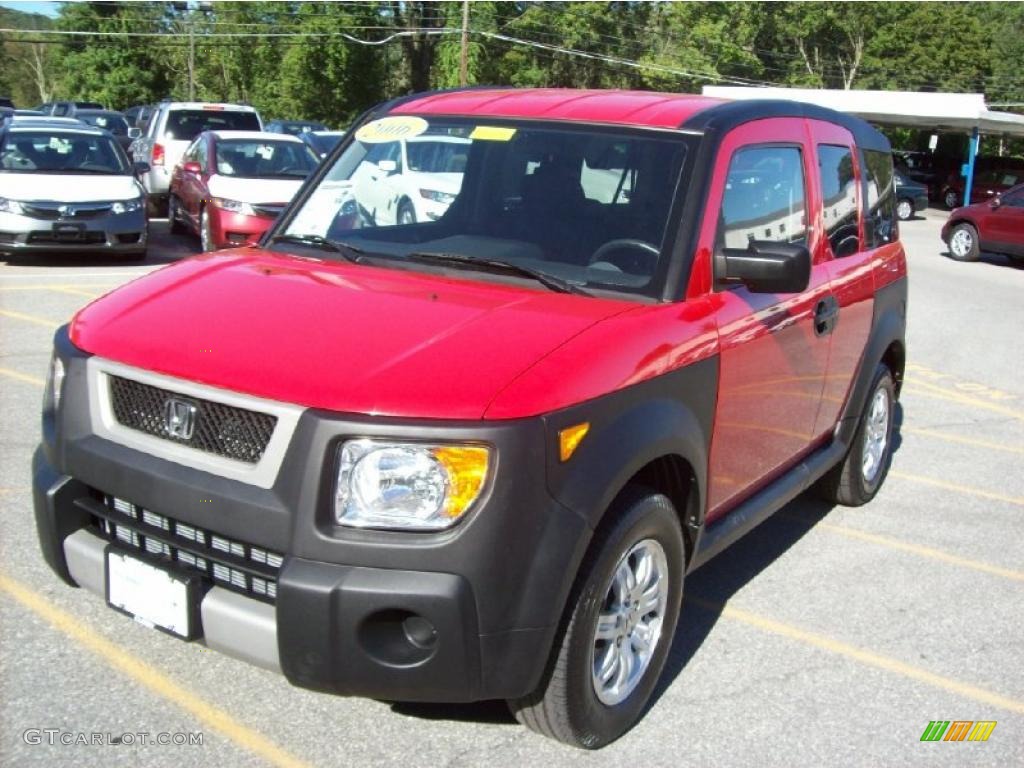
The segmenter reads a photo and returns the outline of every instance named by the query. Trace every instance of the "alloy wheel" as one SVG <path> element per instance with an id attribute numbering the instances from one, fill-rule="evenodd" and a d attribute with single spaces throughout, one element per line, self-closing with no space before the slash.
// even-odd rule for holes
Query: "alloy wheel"
<path id="1" fill-rule="evenodd" d="M 884 459 L 889 437 L 890 406 L 888 394 L 884 389 L 880 388 L 875 391 L 865 426 L 865 439 L 862 463 L 862 475 L 865 482 L 869 484 L 874 482 L 880 472 Z"/>

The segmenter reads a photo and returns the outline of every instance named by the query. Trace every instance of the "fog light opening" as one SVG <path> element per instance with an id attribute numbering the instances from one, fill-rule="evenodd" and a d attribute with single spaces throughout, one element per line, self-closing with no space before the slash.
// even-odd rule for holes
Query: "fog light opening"
<path id="1" fill-rule="evenodd" d="M 397 667 L 415 666 L 429 660 L 435 652 L 439 641 L 437 629 L 428 619 L 409 611 L 397 609 L 389 609 L 372 613 L 361 622 L 358 632 L 358 642 L 366 654 L 383 665 Z"/>

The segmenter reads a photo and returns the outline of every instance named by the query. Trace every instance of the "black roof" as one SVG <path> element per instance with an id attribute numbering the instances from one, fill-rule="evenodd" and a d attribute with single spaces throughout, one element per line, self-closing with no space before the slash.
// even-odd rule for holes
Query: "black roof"
<path id="1" fill-rule="evenodd" d="M 680 127 L 704 132 L 721 134 L 745 123 L 764 118 L 787 117 L 816 119 L 837 124 L 849 130 L 860 148 L 886 152 L 891 152 L 890 142 L 883 134 L 864 120 L 838 111 L 807 103 L 785 100 L 753 99 L 728 102 L 700 111 L 685 121 Z"/>

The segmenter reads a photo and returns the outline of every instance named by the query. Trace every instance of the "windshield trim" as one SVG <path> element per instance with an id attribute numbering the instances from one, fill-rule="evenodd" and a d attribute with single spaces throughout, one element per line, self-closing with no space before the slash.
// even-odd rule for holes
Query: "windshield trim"
<path id="1" fill-rule="evenodd" d="M 575 120 L 437 113 L 426 115 L 426 119 L 477 125 L 483 122 L 499 127 L 538 128 L 673 140 L 685 144 L 687 148 L 672 194 L 672 200 L 666 219 L 657 267 L 645 290 L 639 291 L 611 288 L 606 284 L 590 284 L 583 286 L 597 298 L 624 299 L 641 303 L 666 303 L 682 300 L 686 288 L 671 284 L 674 277 L 688 275 L 693 254 L 682 253 L 682 246 L 691 227 L 699 227 L 699 220 L 688 227 L 682 219 L 683 209 L 691 209 L 687 212 L 698 216 L 703 204 L 706 190 L 699 184 L 681 200 L 680 191 L 698 168 L 698 156 L 703 155 L 706 133 L 692 128 L 673 128 Z M 362 125 L 385 116 L 416 115 L 392 104 L 393 110 L 369 110 L 346 131 L 337 145 L 320 161 L 319 166 L 259 241 L 260 247 L 272 250 L 271 241 L 276 235 L 286 233 L 295 217 L 331 171 L 340 157 L 356 141 L 355 135 Z M 487 279 L 514 280 L 521 283 L 523 279 L 498 275 L 486 275 Z M 406 263 L 389 258 L 385 263 L 393 266 L 400 263 L 407 269 Z M 368 252 L 367 257 L 372 258 L 375 254 Z"/>

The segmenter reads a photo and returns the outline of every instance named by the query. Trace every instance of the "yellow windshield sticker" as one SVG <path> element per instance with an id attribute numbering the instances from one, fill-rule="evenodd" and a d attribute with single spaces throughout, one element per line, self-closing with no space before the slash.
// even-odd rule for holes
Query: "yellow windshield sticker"
<path id="1" fill-rule="evenodd" d="M 421 118 L 412 116 L 394 116 L 381 118 L 368 123 L 357 130 L 355 136 L 357 141 L 371 144 L 386 143 L 418 136 L 424 133 L 428 127 L 427 121 Z"/>
<path id="2" fill-rule="evenodd" d="M 473 140 L 496 141 L 510 141 L 516 132 L 515 128 L 500 127 L 494 126 L 476 126 L 468 138 Z"/>

